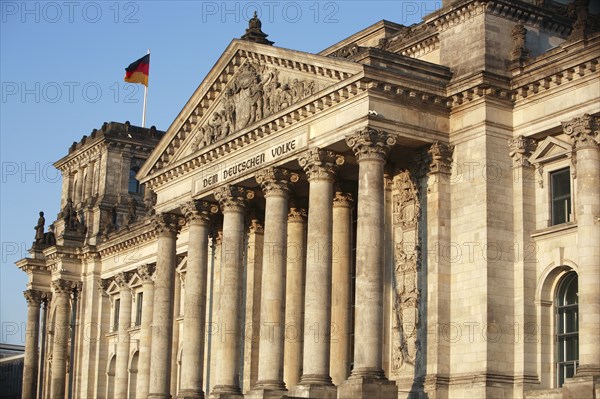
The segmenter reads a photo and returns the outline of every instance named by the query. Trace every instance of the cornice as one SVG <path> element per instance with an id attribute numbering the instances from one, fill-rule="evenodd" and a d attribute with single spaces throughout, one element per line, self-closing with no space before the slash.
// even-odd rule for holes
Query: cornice
<path id="1" fill-rule="evenodd" d="M 564 37 L 568 35 L 571 30 L 572 24 L 571 20 L 556 12 L 521 1 L 507 0 L 463 0 L 452 4 L 435 12 L 430 14 L 424 18 L 424 23 L 431 23 L 440 31 L 448 29 L 485 12 L 490 15 L 494 15 L 533 27 L 542 28 L 548 32 L 552 32 Z"/>
<path id="2" fill-rule="evenodd" d="M 45 260 L 29 258 L 24 258 L 15 263 L 18 268 L 24 272 L 29 273 L 38 271 L 43 272 L 50 272 L 50 267 L 46 264 Z"/>
<path id="3" fill-rule="evenodd" d="M 142 244 L 152 240 L 158 235 L 154 228 L 150 219 L 146 219 L 143 224 L 138 224 L 135 229 L 127 231 L 125 230 L 114 235 L 108 240 L 98 245 L 98 252 L 101 258 L 105 257 L 110 255 Z"/>

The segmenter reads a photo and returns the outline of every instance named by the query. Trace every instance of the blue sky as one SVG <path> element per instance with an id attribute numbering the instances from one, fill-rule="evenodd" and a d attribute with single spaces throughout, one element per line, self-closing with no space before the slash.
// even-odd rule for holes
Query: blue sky
<path id="1" fill-rule="evenodd" d="M 0 342 L 25 344 L 26 303 L 22 294 L 28 278 L 13 263 L 26 256 L 33 240 L 38 211 L 45 211 L 47 226 L 55 219 L 59 209 L 61 180 L 52 163 L 64 156 L 72 142 L 79 140 L 106 121 L 127 121 L 140 126 L 144 86 L 123 83 L 124 68 L 151 49 L 151 57 L 147 123 L 165 131 L 231 40 L 242 35 L 253 12 L 257 10 L 265 31 L 277 46 L 314 53 L 382 19 L 386 19 L 407 25 L 420 21 L 422 16 L 439 8 L 442 1 L 270 1 L 266 2 L 212 1 L 66 1 L 46 2 L 0 1 L 0 96 L 0 145 L 1 169 L 0 236 L 2 264 L 0 268 Z"/>

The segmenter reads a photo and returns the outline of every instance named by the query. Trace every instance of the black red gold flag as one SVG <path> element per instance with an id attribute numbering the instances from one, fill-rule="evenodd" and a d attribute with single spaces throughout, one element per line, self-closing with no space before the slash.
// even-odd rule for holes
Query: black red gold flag
<path id="1" fill-rule="evenodd" d="M 148 85 L 150 54 L 146 54 L 145 56 L 130 64 L 126 69 L 126 74 L 124 80 L 125 82 L 134 83 L 141 83 L 147 87 Z"/>

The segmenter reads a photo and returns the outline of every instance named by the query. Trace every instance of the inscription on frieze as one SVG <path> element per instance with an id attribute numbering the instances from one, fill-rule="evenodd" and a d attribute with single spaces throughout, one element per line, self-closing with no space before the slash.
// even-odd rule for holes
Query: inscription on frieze
<path id="1" fill-rule="evenodd" d="M 305 133 L 293 138 L 247 155 L 238 157 L 237 159 L 221 162 L 202 170 L 199 178 L 194 181 L 194 195 L 230 180 L 241 176 L 264 167 L 271 162 L 291 155 L 303 149 L 307 146 L 307 134 Z"/>

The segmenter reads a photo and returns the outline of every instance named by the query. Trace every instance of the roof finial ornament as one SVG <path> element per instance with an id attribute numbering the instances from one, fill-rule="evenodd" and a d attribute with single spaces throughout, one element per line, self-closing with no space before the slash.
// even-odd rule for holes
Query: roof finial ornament
<path id="1" fill-rule="evenodd" d="M 246 33 L 240 38 L 243 40 L 264 44 L 271 45 L 275 43 L 267 39 L 268 35 L 263 32 L 261 28 L 262 24 L 258 17 L 255 9 L 253 16 L 249 21 L 249 26 L 246 30 Z"/>

